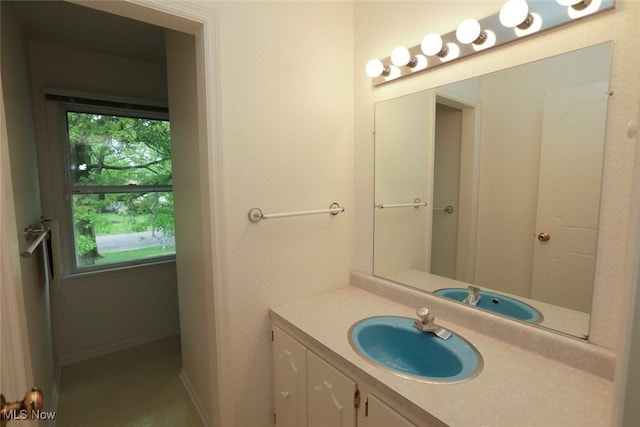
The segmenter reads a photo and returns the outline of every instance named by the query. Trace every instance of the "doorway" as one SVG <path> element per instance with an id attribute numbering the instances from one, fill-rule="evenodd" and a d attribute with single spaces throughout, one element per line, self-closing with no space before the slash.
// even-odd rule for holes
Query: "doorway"
<path id="1" fill-rule="evenodd" d="M 460 184 L 460 165 L 462 126 L 462 113 L 460 109 L 437 103 L 436 107 L 434 151 L 433 204 L 431 263 L 431 273 L 436 275 L 456 279 L 456 272 L 458 233 L 458 219 Z"/>
<path id="2" fill-rule="evenodd" d="M 434 156 L 433 242 L 432 273 L 470 283 L 474 283 L 479 181 L 481 106 L 479 100 L 456 93 L 441 90 L 436 93 L 435 105 Z"/>
<path id="3" fill-rule="evenodd" d="M 199 194 L 197 205 L 186 206 L 181 214 L 176 212 L 177 233 L 176 240 L 183 239 L 182 247 L 177 241 L 179 260 L 181 251 L 187 254 L 177 266 L 177 277 L 182 278 L 180 270 L 187 271 L 189 279 L 196 276 L 196 280 L 188 286 L 179 286 L 174 283 L 173 300 L 177 317 L 178 307 L 177 294 L 180 293 L 180 319 L 182 363 L 181 379 L 194 401 L 201 416 L 207 424 L 211 423 L 212 413 L 217 418 L 223 416 L 211 409 L 218 406 L 218 384 L 208 380 L 217 366 L 211 361 L 217 351 L 216 343 L 210 340 L 211 336 L 216 336 L 210 331 L 214 327 L 215 309 L 209 306 L 201 308 L 208 301 L 214 301 L 209 296 L 213 291 L 212 271 L 215 278 L 216 271 L 212 268 L 215 243 L 203 244 L 203 240 L 212 234 L 207 213 L 212 209 L 210 194 L 206 179 L 200 181 L 200 176 L 208 177 L 217 173 L 218 169 L 212 172 L 208 167 L 208 156 L 201 157 L 198 153 L 207 152 L 209 142 L 208 131 L 212 127 L 206 124 L 208 119 L 203 112 L 207 104 L 216 100 L 209 97 L 202 103 L 197 86 L 194 91 L 197 95 L 188 100 L 174 99 L 169 102 L 185 102 L 180 106 L 194 117 L 196 137 L 192 141 L 195 147 L 184 146 L 177 157 L 183 158 L 176 163 L 190 163 L 191 169 L 174 170 L 175 179 L 174 192 L 176 196 L 185 194 L 184 188 L 190 186 L 191 193 Z M 61 316 L 60 321 L 66 321 L 70 324 L 78 323 L 86 328 L 100 328 L 111 341 L 102 346 L 89 343 L 89 351 L 75 351 L 77 358 L 83 359 L 160 338 L 162 334 L 169 335 L 171 328 L 163 325 L 160 335 L 140 334 L 132 339 L 120 339 L 112 332 L 119 327 L 121 330 L 133 329 L 149 319 L 144 310 L 134 310 L 132 317 L 116 316 L 117 322 L 113 319 L 101 321 L 95 310 L 91 310 L 91 301 L 98 301 L 97 306 L 106 305 L 108 301 L 95 294 L 97 287 L 85 286 L 81 283 L 82 277 L 69 278 L 74 283 L 58 284 L 54 290 L 56 302 L 73 306 L 75 311 L 56 310 L 56 316 Z M 171 19 L 177 10 L 163 10 L 166 6 L 158 5 L 141 6 L 120 2 L 103 2 L 94 6 L 103 8 L 109 11 L 148 21 L 161 23 L 163 33 L 169 27 L 173 30 L 183 30 L 191 34 L 207 28 L 207 18 L 198 17 L 197 13 L 181 13 L 182 18 Z M 194 86 L 202 84 L 203 76 L 208 81 L 210 73 L 203 73 L 196 77 L 196 67 L 206 67 L 210 61 L 208 57 L 197 65 L 195 60 L 197 49 L 203 49 L 202 45 L 196 46 L 198 38 L 188 34 L 193 65 L 189 70 L 192 74 L 185 79 L 178 76 L 177 80 L 190 81 Z M 131 286 L 128 293 L 113 298 L 123 303 L 112 305 L 119 310 L 130 302 L 142 299 L 146 309 L 155 305 L 137 295 Z M 105 285 L 121 283 L 123 277 L 130 271 L 120 271 L 118 278 L 102 278 Z M 189 220 L 185 221 L 185 210 L 192 212 L 193 207 L 203 213 L 195 222 L 191 216 Z M 74 303 L 69 291 L 65 294 L 62 289 L 77 291 L 81 298 Z M 44 200 L 47 196 L 47 183 L 45 178 L 40 184 Z M 75 322 L 71 317 L 84 314 L 90 320 Z M 46 3 L 58 3 L 66 7 L 86 8 L 64 2 L 42 2 Z M 65 21 L 58 21 L 49 15 L 47 22 L 60 24 Z M 204 182 L 195 187 L 191 186 L 192 180 Z M 162 312 L 162 304 L 156 305 L 155 310 Z M 193 21 L 183 16 L 196 16 Z M 194 162 L 200 166 L 193 172 Z M 202 345 L 196 351 L 194 343 Z M 180 220 L 185 233 L 181 233 Z M 197 252 L 195 257 L 190 255 L 192 251 Z M 93 285 L 101 280 L 92 280 Z M 88 336 L 99 336 L 91 332 Z M 113 48 L 115 43 L 111 43 L 109 48 Z M 187 126 L 193 128 L 193 122 Z M 102 53 L 92 52 L 98 56 Z M 209 231 L 203 233 L 203 228 Z M 182 8 L 174 5 L 175 9 Z M 178 178 L 182 172 L 182 179 Z"/>

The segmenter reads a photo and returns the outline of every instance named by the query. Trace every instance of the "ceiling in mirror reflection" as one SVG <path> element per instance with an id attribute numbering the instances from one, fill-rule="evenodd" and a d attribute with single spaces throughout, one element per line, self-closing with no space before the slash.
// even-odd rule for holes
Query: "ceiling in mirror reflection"
<path id="1" fill-rule="evenodd" d="M 543 326 L 581 337 L 588 337 L 595 258 L 605 128 L 612 43 L 606 43 L 421 92 L 380 102 L 375 105 L 375 184 L 374 275 L 428 291 L 474 284 L 485 290 L 515 297 L 539 310 L 544 316 Z M 395 209 L 379 209 L 381 205 L 409 205 Z M 410 205 L 415 199 L 426 202 L 427 206 Z"/>

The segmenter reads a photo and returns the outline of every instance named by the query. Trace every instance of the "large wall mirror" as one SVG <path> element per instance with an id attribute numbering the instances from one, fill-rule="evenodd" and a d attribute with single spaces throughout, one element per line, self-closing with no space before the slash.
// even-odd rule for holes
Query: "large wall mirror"
<path id="1" fill-rule="evenodd" d="M 450 291 L 478 307 L 588 339 L 594 272 L 612 43 L 605 43 L 471 79 L 380 102 L 375 105 L 375 157 L 374 274 L 421 290 L 442 294 Z M 519 318 L 507 310 L 521 305 L 538 313 L 534 319 Z M 468 284 L 480 288 L 480 301 L 468 291 Z"/>

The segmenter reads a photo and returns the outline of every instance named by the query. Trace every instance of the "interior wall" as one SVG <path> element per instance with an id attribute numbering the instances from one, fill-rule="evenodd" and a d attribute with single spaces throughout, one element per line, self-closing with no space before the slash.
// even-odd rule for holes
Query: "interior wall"
<path id="1" fill-rule="evenodd" d="M 39 229 L 41 212 L 39 179 L 38 175 L 32 104 L 28 77 L 27 48 L 26 41 L 17 23 L 17 19 L 11 6 L 3 2 L 1 16 L 1 72 L 5 109 L 8 148 L 14 199 L 15 214 L 17 229 L 8 231 L 14 233 L 22 252 L 31 243 L 24 240 L 23 232 L 25 227 L 31 225 Z M 45 410 L 54 410 L 57 396 L 56 373 L 57 368 L 54 358 L 50 314 L 49 283 L 45 274 L 42 250 L 38 250 L 29 258 L 20 258 L 21 291 L 23 295 L 33 376 L 33 383 L 43 390 Z"/>
<path id="2" fill-rule="evenodd" d="M 54 323 L 57 354 L 61 364 L 65 365 L 175 334 L 180 333 L 177 302 L 176 270 L 174 261 L 142 268 L 124 269 L 106 273 L 98 273 L 89 277 L 79 276 L 64 278 L 54 300 Z"/>
<path id="3" fill-rule="evenodd" d="M 430 125 L 435 117 L 435 95 L 431 92 L 425 92 L 417 96 L 397 98 L 376 106 L 375 163 L 378 174 L 375 178 L 375 204 L 396 204 L 409 203 L 418 198 L 429 205 L 418 208 L 375 208 L 375 237 L 376 243 L 373 256 L 377 261 L 375 267 L 375 273 L 384 276 L 409 270 L 429 271 L 429 259 L 431 247 L 426 243 L 430 241 L 431 229 L 427 229 L 430 223 L 433 192 L 430 184 L 434 176 L 430 173 L 434 150 L 429 141 L 433 141 L 433 129 Z M 413 126 L 406 126 L 407 121 L 411 122 Z"/>
<path id="4" fill-rule="evenodd" d="M 179 329 L 177 285 L 175 263 L 170 262 L 146 267 L 140 267 L 83 275 L 70 276 L 66 271 L 62 274 L 53 299 L 57 354 L 63 364 L 69 363 L 176 333 Z M 54 208 L 54 200 L 60 194 L 50 174 L 52 169 L 61 166 L 50 159 L 60 158 L 54 151 L 57 146 L 48 133 L 44 87 L 89 93 L 159 101 L 167 101 L 166 64 L 118 57 L 31 40 L 28 45 L 31 82 L 38 143 L 42 187 L 43 213 L 47 218 L 59 219 Z"/>
<path id="5" fill-rule="evenodd" d="M 210 367 L 216 364 L 209 362 L 210 358 L 215 358 L 217 341 L 203 346 L 209 339 L 207 328 L 207 297 L 206 287 L 209 281 L 205 260 L 212 258 L 202 241 L 206 234 L 203 225 L 207 223 L 204 210 L 206 204 L 201 195 L 203 188 L 201 181 L 206 174 L 199 166 L 200 159 L 208 157 L 197 146 L 200 140 L 197 109 L 198 88 L 196 78 L 196 41 L 194 36 L 174 31 L 167 31 L 166 38 L 168 85 L 171 116 L 172 154 L 172 172 L 174 191 L 174 218 L 176 226 L 176 261 L 180 314 L 182 358 L 182 378 L 193 397 L 203 417 L 211 424 L 216 416 L 212 408 L 213 399 L 212 390 L 217 389 L 216 378 Z"/>
<path id="6" fill-rule="evenodd" d="M 631 220 L 629 228 L 629 255 L 627 261 L 627 274 L 634 285 L 631 292 L 627 307 L 629 315 L 626 323 L 627 331 L 616 371 L 616 385 L 613 403 L 613 427 L 625 427 L 635 425 L 640 418 L 640 408 L 638 404 L 638 397 L 640 393 L 640 155 L 635 160 L 634 188 Z M 636 128 L 635 143 L 640 145 L 640 135 Z M 633 132 L 629 135 L 630 139 L 634 137 Z M 640 114 L 636 122 L 636 126 L 640 118 Z"/>
<path id="7" fill-rule="evenodd" d="M 355 244 L 358 249 L 355 254 L 355 269 L 367 273 L 372 272 L 372 254 L 373 154 L 370 137 L 373 126 L 373 104 L 378 101 L 445 84 L 611 40 L 615 41 L 610 85 L 615 95 L 610 99 L 607 121 L 601 215 L 598 243 L 590 341 L 615 350 L 619 349 L 624 318 L 623 310 L 616 310 L 611 307 L 624 307 L 631 286 L 624 274 L 624 264 L 629 216 L 632 175 L 635 146 L 628 143 L 625 135 L 627 122 L 636 117 L 638 109 L 637 100 L 640 83 L 633 72 L 640 66 L 638 50 L 640 3 L 631 1 L 617 1 L 615 10 L 509 44 L 418 75 L 375 88 L 371 88 L 371 81 L 364 72 L 364 66 L 369 58 L 385 58 L 396 45 L 412 46 L 418 44 L 427 31 L 445 33 L 453 30 L 459 22 L 471 16 L 480 18 L 499 12 L 503 2 L 496 0 L 485 1 L 369 2 L 356 2 L 355 64 L 356 162 L 356 207 Z"/>
<path id="8" fill-rule="evenodd" d="M 348 285 L 353 256 L 353 166 L 353 32 L 354 4 L 350 2 L 225 2 L 206 6 L 218 10 L 221 123 L 224 164 L 223 176 L 227 280 L 223 285 L 228 295 L 228 324 L 231 340 L 230 356 L 234 392 L 236 425 L 250 427 L 272 425 L 271 328 L 268 313 L 270 307 Z M 327 208 L 334 200 L 347 210 L 337 215 L 316 215 L 263 220 L 254 224 L 246 218 L 251 208 L 258 207 L 265 213 L 273 213 Z"/>

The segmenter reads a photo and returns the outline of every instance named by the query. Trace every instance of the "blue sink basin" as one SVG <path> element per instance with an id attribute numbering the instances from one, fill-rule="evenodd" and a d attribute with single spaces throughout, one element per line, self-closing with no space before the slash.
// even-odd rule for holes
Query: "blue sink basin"
<path id="1" fill-rule="evenodd" d="M 543 316 L 537 309 L 527 304 L 510 297 L 482 290 L 480 292 L 480 299 L 476 306 L 483 309 L 509 317 L 533 323 L 539 323 L 543 320 Z M 468 289 L 458 288 L 444 288 L 435 291 L 434 293 L 457 301 L 463 301 L 468 293 Z"/>
<path id="2" fill-rule="evenodd" d="M 349 332 L 349 340 L 352 347 L 361 357 L 377 366 L 388 370 L 397 375 L 407 378 L 436 383 L 459 383 L 470 379 L 479 374 L 483 366 L 483 359 L 476 349 L 467 341 L 455 334 L 445 340 L 430 333 L 422 332 L 413 327 L 414 319 L 392 316 L 379 316 L 361 320 L 352 326 Z"/>

